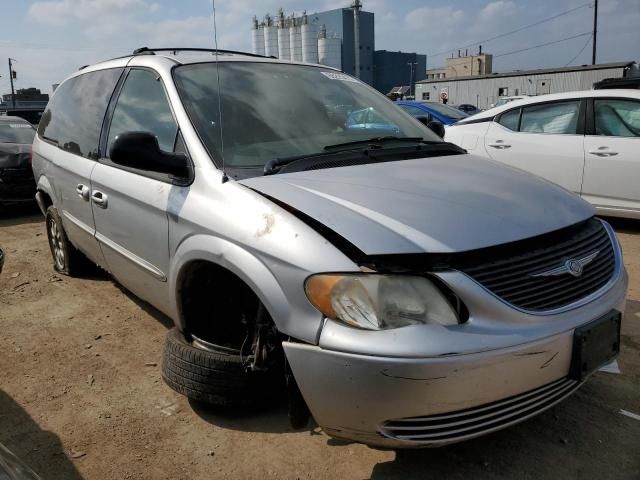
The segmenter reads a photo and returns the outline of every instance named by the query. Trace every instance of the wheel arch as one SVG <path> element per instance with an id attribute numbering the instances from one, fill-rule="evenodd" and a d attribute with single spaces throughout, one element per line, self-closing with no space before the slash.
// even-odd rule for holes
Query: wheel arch
<path id="1" fill-rule="evenodd" d="M 36 187 L 36 200 L 40 209 L 44 216 L 48 207 L 54 204 L 54 196 L 52 187 L 47 177 L 42 174 L 38 179 Z"/>
<path id="2" fill-rule="evenodd" d="M 207 263 L 225 270 L 234 275 L 247 285 L 262 303 L 280 332 L 287 333 L 287 322 L 282 320 L 289 317 L 288 308 L 288 301 L 282 289 L 274 276 L 258 258 L 243 248 L 226 240 L 208 235 L 196 235 L 189 238 L 182 243 L 174 255 L 169 277 L 169 288 L 172 293 L 171 302 L 171 308 L 174 313 L 174 321 L 179 329 L 184 330 L 187 322 L 183 310 L 182 301 L 183 287 L 190 269 L 199 263 Z"/>

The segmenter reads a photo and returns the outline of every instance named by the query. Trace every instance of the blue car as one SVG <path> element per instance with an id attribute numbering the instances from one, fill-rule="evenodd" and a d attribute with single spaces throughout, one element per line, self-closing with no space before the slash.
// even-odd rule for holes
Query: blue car
<path id="1" fill-rule="evenodd" d="M 372 108 L 364 108 L 350 112 L 345 123 L 346 128 L 351 129 L 363 129 L 387 132 L 390 134 L 395 134 L 401 132 L 398 126 L 389 123 L 386 118 L 383 117 Z"/>
<path id="2" fill-rule="evenodd" d="M 453 124 L 462 119 L 468 117 L 466 113 L 458 109 L 442 103 L 427 101 L 395 101 L 397 105 L 408 113 L 417 118 L 423 117 L 427 117 L 426 123 L 435 120 L 440 122 L 445 125 Z"/>

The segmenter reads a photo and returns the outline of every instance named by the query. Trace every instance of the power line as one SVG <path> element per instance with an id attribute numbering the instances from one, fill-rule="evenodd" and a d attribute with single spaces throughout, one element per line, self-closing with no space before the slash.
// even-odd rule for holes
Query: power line
<path id="1" fill-rule="evenodd" d="M 580 50 L 565 66 L 566 67 L 568 66 L 576 60 L 585 49 L 594 36 L 592 35 L 590 35 L 587 39 L 587 40 L 583 46 Z"/>
<path id="2" fill-rule="evenodd" d="M 431 57 L 435 57 L 449 53 L 454 50 L 459 49 L 464 49 L 488 42 L 514 34 L 519 32 L 547 22 L 568 14 L 585 7 L 592 5 L 592 1 L 587 3 L 583 4 L 555 15 L 519 28 L 487 39 L 477 41 L 465 46 L 451 48 L 441 52 L 427 55 Z"/>
<path id="3" fill-rule="evenodd" d="M 585 32 L 580 34 L 568 37 L 558 40 L 537 45 L 532 46 L 530 47 L 517 50 L 496 55 L 494 55 L 494 58 L 497 58 L 527 51 L 534 49 L 543 47 L 559 43 L 573 39 L 592 34 L 592 32 Z"/>

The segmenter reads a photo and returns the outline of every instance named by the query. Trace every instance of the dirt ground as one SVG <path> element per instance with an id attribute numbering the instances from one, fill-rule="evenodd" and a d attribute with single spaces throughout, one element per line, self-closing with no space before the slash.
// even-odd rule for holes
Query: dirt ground
<path id="1" fill-rule="evenodd" d="M 171 321 L 117 286 L 106 274 L 74 279 L 57 275 L 53 270 L 41 216 L 34 209 L 5 215 L 0 218 L 0 244 L 8 256 L 0 281 L 0 440 L 45 479 L 152 479 L 275 478 L 434 479 L 438 478 L 511 479 L 587 479 L 640 479 L 640 421 L 620 414 L 620 408 L 640 415 L 640 221 L 613 221 L 624 250 L 630 285 L 619 364 L 622 375 L 598 372 L 581 390 L 556 407 L 518 426 L 472 441 L 438 449 L 394 452 L 374 450 L 362 445 L 333 441 L 314 426 L 301 432 L 290 429 L 284 405 L 259 412 L 215 411 L 192 404 L 168 388 L 161 379 L 159 364 L 164 338 Z"/>

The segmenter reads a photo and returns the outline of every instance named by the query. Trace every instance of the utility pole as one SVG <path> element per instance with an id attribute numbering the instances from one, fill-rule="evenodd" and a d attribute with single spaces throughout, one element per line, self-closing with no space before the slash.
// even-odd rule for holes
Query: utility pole
<path id="1" fill-rule="evenodd" d="M 15 95 L 13 79 L 14 78 L 14 74 L 12 66 L 12 59 L 10 58 L 8 59 L 9 69 L 9 75 L 11 88 L 12 102 L 12 108 L 15 108 Z"/>
<path id="2" fill-rule="evenodd" d="M 592 65 L 596 65 L 596 59 L 597 37 L 597 26 L 598 4 L 598 0 L 594 0 L 594 16 L 593 21 L 592 44 Z"/>
<path id="3" fill-rule="evenodd" d="M 414 92 L 414 67 L 417 66 L 417 62 L 408 62 L 407 65 L 410 66 L 410 88 L 409 95 L 412 96 L 414 95 L 413 90 Z"/>

